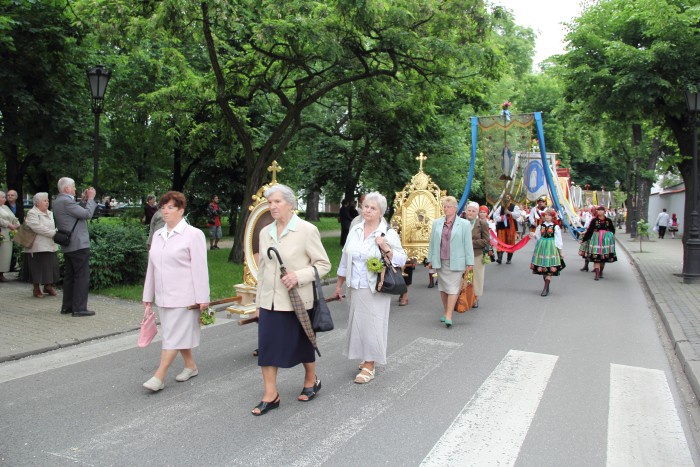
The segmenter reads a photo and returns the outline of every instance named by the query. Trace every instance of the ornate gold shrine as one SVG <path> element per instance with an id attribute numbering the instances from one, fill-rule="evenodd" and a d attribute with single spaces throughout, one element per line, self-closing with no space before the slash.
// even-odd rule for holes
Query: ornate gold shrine
<path id="1" fill-rule="evenodd" d="M 427 256 L 432 226 L 434 220 L 444 215 L 440 198 L 446 196 L 446 191 L 441 189 L 432 181 L 431 177 L 423 172 L 423 161 L 428 159 L 422 152 L 416 159 L 419 163 L 419 171 L 412 178 L 402 191 L 396 193 L 394 204 L 394 214 L 391 220 L 391 226 L 399 233 L 402 245 L 406 251 L 408 258 L 413 258 L 422 263 Z"/>
<path id="2" fill-rule="evenodd" d="M 271 186 L 278 184 L 276 175 L 284 169 L 274 160 L 267 170 L 273 174 L 271 182 L 262 186 L 251 198 L 253 202 L 249 208 L 251 212 L 247 221 L 244 233 L 244 262 L 243 283 L 234 285 L 237 295 L 241 297 L 241 301 L 226 308 L 229 319 L 232 313 L 247 315 L 253 313 L 255 309 L 255 298 L 257 285 L 259 248 L 259 234 L 262 229 L 273 222 L 269 209 L 269 204 L 263 193 Z"/>

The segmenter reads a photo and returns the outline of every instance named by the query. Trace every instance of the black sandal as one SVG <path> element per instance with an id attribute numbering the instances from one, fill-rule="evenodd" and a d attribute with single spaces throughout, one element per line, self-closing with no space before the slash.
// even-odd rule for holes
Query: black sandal
<path id="1" fill-rule="evenodd" d="M 298 399 L 299 401 L 304 402 L 308 402 L 312 400 L 316 396 L 317 392 L 321 389 L 321 379 L 316 379 L 313 387 L 303 387 L 302 392 L 301 390 L 300 396 L 306 396 L 308 399 Z"/>
<path id="2" fill-rule="evenodd" d="M 259 353 L 259 349 L 255 349 L 252 354 L 253 354 L 254 357 L 258 357 Z"/>
<path id="3" fill-rule="evenodd" d="M 262 401 L 256 406 L 255 406 L 251 412 L 255 416 L 259 416 L 263 415 L 269 411 L 278 408 L 280 404 L 280 397 L 279 392 L 274 401 L 270 402 Z M 259 410 L 259 414 L 254 412 L 255 408 Z"/>

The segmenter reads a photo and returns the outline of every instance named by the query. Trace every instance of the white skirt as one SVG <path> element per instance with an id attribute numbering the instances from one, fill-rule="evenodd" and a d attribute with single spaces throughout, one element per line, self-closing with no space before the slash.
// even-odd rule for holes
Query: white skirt
<path id="1" fill-rule="evenodd" d="M 191 349 L 199 346 L 200 342 L 201 332 L 199 320 L 200 314 L 200 309 L 190 310 L 183 308 L 167 308 L 159 307 L 159 316 L 161 325 L 162 339 L 162 350 L 172 350 Z"/>
<path id="2" fill-rule="evenodd" d="M 349 320 L 347 330 L 347 343 L 344 355 L 351 359 L 370 361 L 380 364 L 386 364 L 388 332 L 389 317 L 391 298 L 391 294 L 373 293 L 367 288 L 358 289 L 348 288 L 349 312 Z"/>
<path id="3" fill-rule="evenodd" d="M 461 288 L 461 282 L 464 272 L 465 271 L 454 271 L 450 270 L 450 260 L 441 260 L 441 269 L 437 269 L 438 277 L 438 287 L 440 291 L 450 295 L 458 295 Z"/>

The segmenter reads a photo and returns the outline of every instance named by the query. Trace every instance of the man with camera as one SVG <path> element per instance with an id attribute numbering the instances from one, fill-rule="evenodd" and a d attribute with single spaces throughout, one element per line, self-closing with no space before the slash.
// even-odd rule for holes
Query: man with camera
<path id="1" fill-rule="evenodd" d="M 74 317 L 92 316 L 96 313 L 87 309 L 87 305 L 89 289 L 89 269 L 90 243 L 87 222 L 93 215 L 97 206 L 95 200 L 96 190 L 92 187 L 83 191 L 80 203 L 75 198 L 76 188 L 74 180 L 65 176 L 58 181 L 58 194 L 53 204 L 54 219 L 58 230 L 68 233 L 70 240 L 66 246 L 62 246 L 65 263 L 65 276 L 63 282 L 63 301 L 60 314 L 70 314 Z"/>

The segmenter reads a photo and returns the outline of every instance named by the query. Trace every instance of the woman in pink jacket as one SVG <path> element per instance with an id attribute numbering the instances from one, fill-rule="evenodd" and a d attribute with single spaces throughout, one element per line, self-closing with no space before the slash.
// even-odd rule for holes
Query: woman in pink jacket
<path id="1" fill-rule="evenodd" d="M 159 309 L 162 337 L 162 348 L 160 365 L 154 376 L 142 386 L 154 392 L 163 389 L 165 377 L 169 368 L 179 352 L 184 359 L 185 367 L 181 373 L 176 376 L 176 381 L 182 382 L 198 375 L 198 370 L 192 354 L 192 349 L 200 345 L 200 311 L 208 308 L 210 298 L 207 258 L 206 241 L 203 233 L 198 229 L 189 225 L 183 218 L 186 202 L 182 192 L 170 191 L 163 195 L 160 201 L 161 210 L 165 226 L 154 234 L 149 254 L 149 259 L 143 294 L 143 302 L 146 309 L 150 309 L 154 298 Z M 199 304 L 198 309 L 187 309 L 194 304 Z"/>

